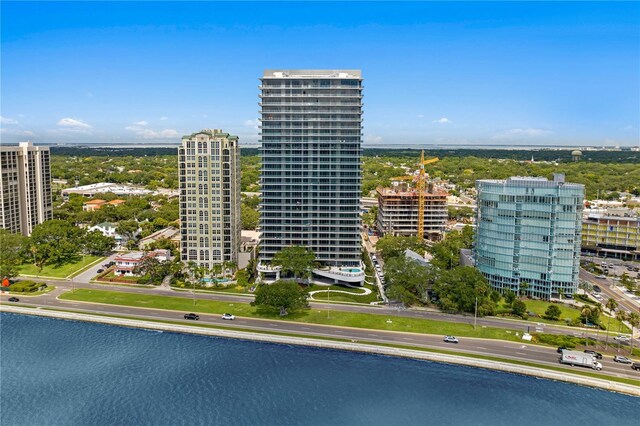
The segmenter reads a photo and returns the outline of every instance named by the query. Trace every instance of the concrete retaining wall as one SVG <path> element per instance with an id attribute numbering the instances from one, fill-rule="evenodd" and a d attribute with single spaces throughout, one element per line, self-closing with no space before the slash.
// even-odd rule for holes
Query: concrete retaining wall
<path id="1" fill-rule="evenodd" d="M 310 338 L 282 336 L 270 334 L 173 324 L 167 324 L 151 321 L 107 317 L 98 315 L 34 309 L 2 305 L 0 311 L 6 312 L 108 324 L 127 327 L 139 328 L 231 338 L 294 345 L 310 346 L 324 348 L 377 354 L 418 359 L 483 368 L 556 380 L 628 394 L 640 397 L 640 387 L 613 381 L 535 367 L 521 366 L 509 363 L 416 350 L 379 346 L 354 342 L 337 342 L 326 340 Z"/>

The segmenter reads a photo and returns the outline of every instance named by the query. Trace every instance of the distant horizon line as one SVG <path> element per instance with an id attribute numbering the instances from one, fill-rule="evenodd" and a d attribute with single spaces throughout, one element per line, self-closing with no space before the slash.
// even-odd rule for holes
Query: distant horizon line
<path id="1" fill-rule="evenodd" d="M 513 144 L 485 144 L 481 145 L 467 144 L 432 144 L 428 143 L 420 144 L 380 144 L 362 143 L 362 149 L 387 149 L 391 150 L 412 149 L 420 149 L 425 148 L 441 150 L 452 149 L 476 149 L 481 150 L 494 149 L 519 150 L 555 150 L 588 149 L 608 150 L 613 149 L 627 150 L 640 149 L 640 143 L 636 145 L 590 145 L 586 144 L 564 145 L 539 144 L 514 146 Z M 49 144 L 33 142 L 34 146 L 90 148 L 92 149 L 101 148 L 157 148 L 180 147 L 180 142 L 118 143 L 88 142 L 70 142 Z M 250 143 L 244 144 L 240 143 L 240 148 L 260 148 L 260 143 Z"/>

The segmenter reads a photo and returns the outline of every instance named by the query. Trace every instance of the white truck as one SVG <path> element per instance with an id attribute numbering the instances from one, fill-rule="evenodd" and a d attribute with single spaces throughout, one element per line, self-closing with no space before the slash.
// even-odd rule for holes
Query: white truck
<path id="1" fill-rule="evenodd" d="M 595 370 L 602 370 L 602 363 L 598 362 L 595 356 L 591 354 L 578 351 L 563 350 L 559 363 L 582 366 L 591 368 Z"/>

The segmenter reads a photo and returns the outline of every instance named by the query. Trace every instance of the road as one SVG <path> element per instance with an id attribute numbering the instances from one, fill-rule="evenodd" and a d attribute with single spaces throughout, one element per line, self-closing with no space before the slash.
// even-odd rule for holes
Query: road
<path id="1" fill-rule="evenodd" d="M 612 298 L 616 300 L 621 308 L 628 312 L 639 312 L 640 310 L 636 302 L 621 291 L 618 290 L 612 280 L 608 278 L 599 278 L 595 275 L 581 268 L 579 275 L 581 280 L 585 280 L 597 285 L 601 288 L 603 294 L 608 298 Z M 605 305 L 607 300 L 604 299 L 601 304 Z"/>
<path id="2" fill-rule="evenodd" d="M 473 324 L 475 319 L 470 315 L 448 314 L 433 310 L 415 309 L 405 309 L 397 306 L 367 305 L 354 305 L 333 303 L 329 305 L 325 302 L 317 301 L 310 303 L 311 308 L 322 309 L 329 308 L 333 311 L 339 311 L 365 313 L 402 317 L 419 318 L 438 321 L 443 321 L 456 323 Z M 477 327 L 487 327 L 506 328 L 521 333 L 528 332 L 540 332 L 581 337 L 587 335 L 593 339 L 598 337 L 602 338 L 602 333 L 586 329 L 520 320 L 493 317 L 477 318 Z M 174 291 L 168 288 L 159 287 L 143 288 L 138 287 L 114 286 L 103 284 L 92 284 L 86 283 L 50 280 L 42 280 L 61 289 L 84 288 L 142 294 L 152 294 L 188 298 L 192 298 L 191 292 Z M 202 299 L 223 301 L 237 303 L 248 303 L 254 298 L 250 295 L 224 294 L 218 293 L 210 294 L 198 292 L 197 298 Z"/>
<path id="3" fill-rule="evenodd" d="M 390 343 L 435 349 L 453 349 L 457 351 L 472 354 L 491 355 L 515 360 L 528 361 L 564 368 L 568 371 L 579 367 L 561 366 L 558 362 L 558 355 L 554 348 L 539 346 L 526 343 L 470 338 L 461 338 L 457 345 L 442 342 L 442 336 L 352 328 L 240 317 L 233 321 L 223 321 L 219 315 L 200 314 L 200 322 L 224 327 L 249 329 L 258 331 L 279 332 L 320 337 L 327 337 L 379 343 Z M 165 320 L 188 323 L 193 323 L 183 319 L 184 313 L 163 310 L 59 300 L 56 296 L 70 289 L 62 286 L 51 292 L 41 296 L 21 298 L 19 304 L 39 308 L 54 308 L 86 313 L 99 313 L 145 319 Z M 603 367 L 602 374 L 631 378 L 640 379 L 640 373 L 633 370 L 627 365 L 615 363 L 609 355 L 602 360 Z M 216 295 L 219 300 L 226 300 L 232 303 L 239 301 L 246 303 L 247 299 L 240 296 L 228 296 Z M 346 310 L 367 308 L 355 306 L 332 305 L 330 309 L 342 308 Z M 399 315 L 421 315 L 427 313 L 413 312 L 395 312 Z M 378 308 L 378 313 L 392 314 L 393 310 Z M 149 289 L 126 289 L 135 293 Z M 178 297 L 192 297 L 188 294 L 177 294 L 171 293 Z M 6 303 L 7 294 L 0 297 L 1 303 Z M 78 284 L 78 288 L 88 286 L 87 284 Z"/>

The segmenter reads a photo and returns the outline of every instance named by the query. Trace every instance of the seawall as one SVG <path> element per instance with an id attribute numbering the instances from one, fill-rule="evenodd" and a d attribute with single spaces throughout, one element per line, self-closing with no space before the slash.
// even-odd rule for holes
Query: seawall
<path id="1" fill-rule="evenodd" d="M 169 324 L 143 320 L 118 318 L 89 314 L 45 310 L 2 305 L 0 312 L 5 312 L 63 319 L 107 324 L 133 328 L 139 328 L 239 339 L 259 341 L 291 345 L 298 345 L 402 357 L 483 368 L 537 377 L 604 389 L 636 396 L 640 396 L 640 387 L 628 384 L 535 367 L 522 366 L 504 362 L 409 349 L 380 346 L 355 342 L 342 342 L 311 338 L 287 336 L 185 325 Z"/>

